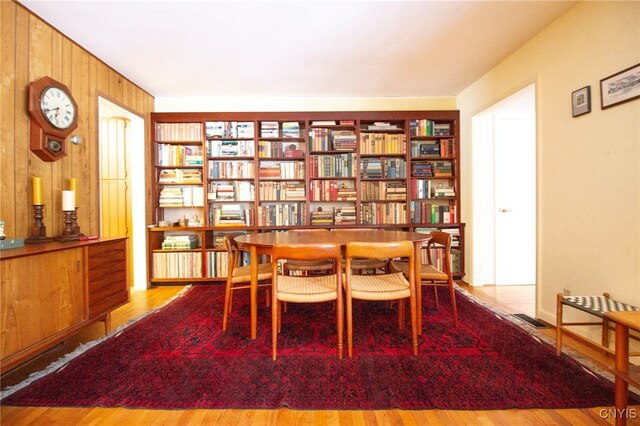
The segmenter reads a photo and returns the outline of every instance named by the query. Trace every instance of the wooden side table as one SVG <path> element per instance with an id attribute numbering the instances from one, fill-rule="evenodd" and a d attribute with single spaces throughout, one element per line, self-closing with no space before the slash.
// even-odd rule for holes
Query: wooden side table
<path id="1" fill-rule="evenodd" d="M 640 366 L 629 367 L 629 329 L 640 331 L 640 312 L 636 311 L 626 312 L 608 312 L 604 314 L 607 319 L 616 323 L 615 330 L 615 365 L 613 371 L 615 375 L 615 406 L 616 410 L 615 425 L 626 425 L 627 420 L 630 416 L 628 409 L 628 385 L 630 384 L 640 389 Z"/>

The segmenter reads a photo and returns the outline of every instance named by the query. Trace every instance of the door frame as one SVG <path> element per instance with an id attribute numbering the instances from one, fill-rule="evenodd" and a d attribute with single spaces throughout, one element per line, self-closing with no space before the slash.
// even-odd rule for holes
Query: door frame
<path id="1" fill-rule="evenodd" d="M 146 216 L 145 173 L 146 168 L 145 147 L 145 118 L 102 93 L 98 93 L 97 99 L 98 123 L 101 118 L 112 117 L 120 117 L 128 119 L 130 124 L 129 137 L 127 144 L 127 155 L 131 167 L 127 171 L 129 187 L 127 205 L 132 223 L 132 227 L 129 238 L 132 261 L 130 267 L 130 276 L 132 280 L 134 290 L 143 290 L 149 288 L 149 282 L 147 272 Z M 102 211 L 102 200 L 100 200 L 100 211 Z"/>

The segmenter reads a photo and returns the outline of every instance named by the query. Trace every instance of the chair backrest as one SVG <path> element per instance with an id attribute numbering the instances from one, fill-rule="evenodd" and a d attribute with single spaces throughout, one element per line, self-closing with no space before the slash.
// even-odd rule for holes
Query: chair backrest
<path id="1" fill-rule="evenodd" d="M 238 244 L 235 240 L 236 237 L 245 234 L 238 232 L 234 232 L 225 234 L 224 239 L 224 244 L 228 254 L 228 277 L 232 276 L 233 269 L 238 266 L 240 249 Z"/>
<path id="2" fill-rule="evenodd" d="M 450 274 L 451 272 L 451 252 L 452 238 L 450 234 L 446 232 L 438 231 L 434 231 L 430 233 L 431 238 L 427 244 L 427 255 L 429 264 L 433 265 L 432 252 L 433 249 L 443 250 L 444 254 L 443 265 L 445 273 Z"/>
<path id="3" fill-rule="evenodd" d="M 306 261 L 323 260 L 331 260 L 339 266 L 342 254 L 340 245 L 333 243 L 310 243 L 308 244 L 276 244 L 273 249 L 272 254 L 272 273 L 273 277 L 272 282 L 276 283 L 278 272 L 278 264 L 279 260 L 302 260 Z M 341 274 L 338 274 L 338 283 L 341 283 Z"/>
<path id="4" fill-rule="evenodd" d="M 383 259 L 404 258 L 408 259 L 409 266 L 408 269 L 410 282 L 414 282 L 415 272 L 414 244 L 410 241 L 398 241 L 394 242 L 349 242 L 346 246 L 345 256 L 346 260 L 345 269 L 348 284 L 352 273 L 352 259 Z"/>
<path id="5" fill-rule="evenodd" d="M 319 260 L 328 259 L 340 261 L 341 255 L 341 249 L 339 244 L 331 243 L 313 243 L 309 244 L 275 244 L 272 254 L 272 259 L 274 264 L 279 260 L 285 259 L 288 260 Z"/>

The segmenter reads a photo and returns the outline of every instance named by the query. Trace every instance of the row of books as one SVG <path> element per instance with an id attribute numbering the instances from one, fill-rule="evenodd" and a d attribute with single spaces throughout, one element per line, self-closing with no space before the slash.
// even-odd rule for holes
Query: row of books
<path id="1" fill-rule="evenodd" d="M 207 197 L 209 201 L 253 201 L 255 198 L 255 190 L 253 182 L 245 181 L 234 181 L 232 182 L 210 182 L 208 186 L 208 192 Z"/>
<path id="2" fill-rule="evenodd" d="M 310 168 L 310 178 L 330 177 L 355 177 L 354 162 L 354 155 L 351 153 L 343 153 L 345 154 L 333 155 L 314 155 L 309 158 Z"/>
<path id="3" fill-rule="evenodd" d="M 258 207 L 257 216 L 258 226 L 290 226 L 305 225 L 306 208 L 306 204 L 302 202 L 295 203 L 262 205 Z"/>
<path id="4" fill-rule="evenodd" d="M 300 146 L 300 143 L 279 141 L 270 141 L 260 140 L 258 143 L 258 156 L 261 158 L 304 158 L 304 153 Z"/>
<path id="5" fill-rule="evenodd" d="M 406 201 L 406 186 L 404 182 L 400 181 L 379 181 L 377 182 L 362 182 L 361 200 L 365 201 L 370 200 L 395 200 Z"/>
<path id="6" fill-rule="evenodd" d="M 360 140 L 360 154 L 373 154 L 377 155 L 382 154 L 406 154 L 406 138 L 405 134 L 375 133 L 362 133 Z"/>
<path id="7" fill-rule="evenodd" d="M 424 119 L 418 120 L 410 120 L 410 132 L 411 136 L 447 136 L 451 134 L 451 123 L 440 123 L 432 120 Z"/>
<path id="8" fill-rule="evenodd" d="M 201 187 L 194 186 L 192 187 L 164 187 L 161 191 L 159 197 L 159 207 L 163 208 L 172 207 L 202 207 L 204 204 L 204 189 Z"/>
<path id="9" fill-rule="evenodd" d="M 206 122 L 205 129 L 207 138 L 254 138 L 254 122 L 220 121 L 216 121 L 214 122 Z"/>
<path id="10" fill-rule="evenodd" d="M 260 178 L 283 179 L 305 179 L 305 163 L 301 161 L 271 162 L 264 161 L 259 164 L 258 175 Z"/>
<path id="11" fill-rule="evenodd" d="M 152 274 L 153 278 L 198 278 L 202 277 L 202 257 L 200 252 L 153 252 L 153 265 Z"/>
<path id="12" fill-rule="evenodd" d="M 254 165 L 253 161 L 244 160 L 238 161 L 209 160 L 208 167 L 208 178 L 213 179 L 224 179 L 241 178 L 250 179 L 254 177 Z"/>
<path id="13" fill-rule="evenodd" d="M 436 141 L 427 141 L 412 144 L 411 154 L 413 158 L 453 158 L 456 154 L 456 148 L 455 139 L 441 139 Z"/>
<path id="14" fill-rule="evenodd" d="M 433 198 L 440 198 L 455 197 L 455 187 L 445 186 L 442 182 L 434 181 L 430 179 L 411 179 L 411 190 L 412 198 L 424 199 Z"/>
<path id="15" fill-rule="evenodd" d="M 435 161 L 431 162 L 412 162 L 412 177 L 454 177 L 454 170 L 453 163 L 449 161 Z"/>
<path id="16" fill-rule="evenodd" d="M 202 123 L 156 123 L 155 130 L 155 140 L 161 142 L 166 142 L 171 141 L 180 142 L 201 141 L 203 133 Z"/>
<path id="17" fill-rule="evenodd" d="M 406 177 L 406 160 L 399 158 L 363 158 L 361 161 L 360 171 L 362 179 L 378 179 L 385 178 L 389 179 L 402 178 L 402 179 Z"/>
<path id="18" fill-rule="evenodd" d="M 259 183 L 259 199 L 262 201 L 283 201 L 287 200 L 294 201 L 305 201 L 306 197 L 305 182 L 283 182 L 263 181 Z"/>
<path id="19" fill-rule="evenodd" d="M 176 145 L 170 144 L 156 144 L 156 166 L 203 166 L 203 156 L 201 147 L 197 146 Z"/>
<path id="20" fill-rule="evenodd" d="M 310 201 L 357 201 L 356 188 L 344 182 L 339 182 L 336 180 L 311 180 L 309 194 Z"/>
<path id="21" fill-rule="evenodd" d="M 254 139 L 240 140 L 217 139 L 207 140 L 207 155 L 214 157 L 254 157 Z"/>
<path id="22" fill-rule="evenodd" d="M 188 250 L 198 248 L 200 244 L 197 234 L 188 234 L 178 235 L 172 234 L 167 236 L 166 234 L 161 246 L 163 250 Z"/>
<path id="23" fill-rule="evenodd" d="M 363 202 L 361 208 L 361 224 L 402 224 L 407 222 L 406 216 L 407 210 L 406 203 L 400 203 L 392 202 L 388 203 L 368 202 Z"/>
<path id="24" fill-rule="evenodd" d="M 202 184 L 202 171 L 197 169 L 164 169 L 159 171 L 158 178 L 158 184 Z"/>
<path id="25" fill-rule="evenodd" d="M 457 210 L 454 201 L 451 201 L 447 204 L 440 204 L 418 201 L 411 201 L 410 203 L 412 223 L 457 223 Z"/>
<path id="26" fill-rule="evenodd" d="M 450 234 L 452 238 L 452 248 L 460 248 L 460 228 L 416 228 L 414 232 L 422 233 L 426 233 L 426 234 L 437 231 L 445 232 Z"/>
<path id="27" fill-rule="evenodd" d="M 229 261 L 229 257 L 227 251 L 209 251 L 206 258 L 207 268 L 207 277 L 218 277 L 222 278 L 226 277 L 228 273 Z"/>
<path id="28" fill-rule="evenodd" d="M 311 151 L 355 151 L 356 147 L 356 135 L 354 131 L 350 130 L 336 130 L 328 128 L 311 128 L 309 131 L 309 147 Z"/>

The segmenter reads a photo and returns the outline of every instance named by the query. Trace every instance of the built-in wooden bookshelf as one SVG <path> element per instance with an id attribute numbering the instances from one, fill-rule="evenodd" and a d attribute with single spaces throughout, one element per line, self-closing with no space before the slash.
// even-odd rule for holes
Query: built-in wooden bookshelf
<path id="1" fill-rule="evenodd" d="M 441 230 L 451 233 L 454 241 L 453 264 L 454 275 L 459 278 L 464 275 L 464 224 L 460 222 L 459 111 L 403 111 L 371 112 L 314 112 L 152 113 L 152 134 L 155 151 L 153 192 L 156 223 L 149 227 L 149 267 L 151 283 L 200 282 L 224 281 L 227 269 L 226 254 L 222 243 L 225 233 L 241 230 L 249 232 L 321 227 L 326 228 L 348 228 L 399 229 L 422 232 Z"/>

